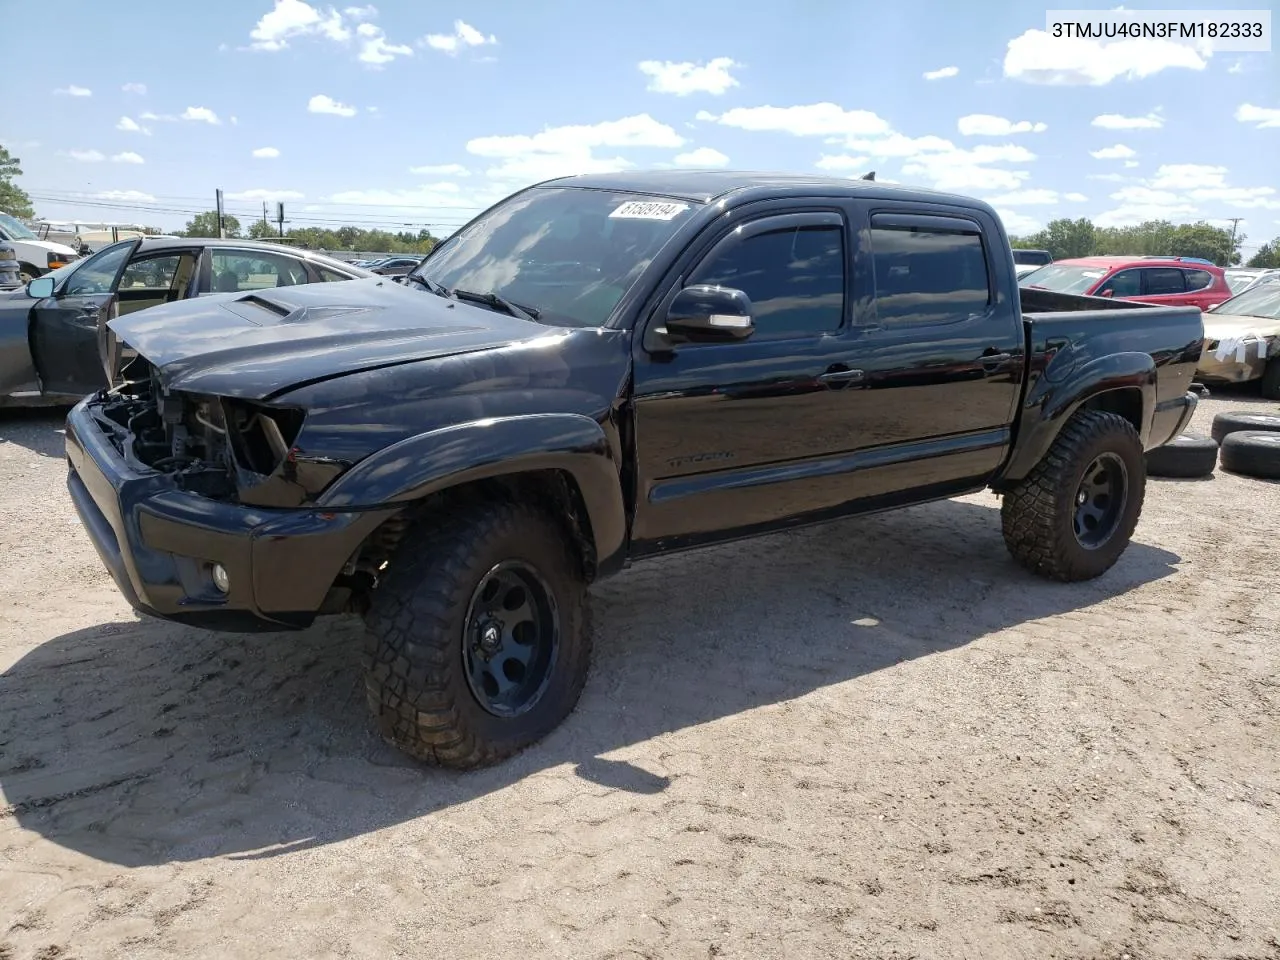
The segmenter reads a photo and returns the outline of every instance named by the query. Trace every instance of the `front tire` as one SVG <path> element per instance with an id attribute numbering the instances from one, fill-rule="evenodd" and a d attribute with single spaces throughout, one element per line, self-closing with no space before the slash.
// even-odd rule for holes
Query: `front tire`
<path id="1" fill-rule="evenodd" d="M 1146 481 L 1144 454 L 1140 438 L 1131 424 L 1120 415 L 1099 411 L 1080 411 L 1067 422 L 1041 462 L 1015 488 L 1005 494 L 1002 505 L 1002 526 L 1005 543 L 1016 561 L 1040 576 L 1065 582 L 1095 579 L 1114 565 L 1128 545 L 1142 510 Z"/>
<path id="2" fill-rule="evenodd" d="M 572 712 L 582 692 L 589 668 L 591 641 L 588 600 L 581 562 L 563 528 L 545 513 L 510 502 L 484 502 L 431 518 L 413 529 L 374 595 L 367 617 L 365 680 L 367 698 L 383 737 L 402 750 L 429 765 L 465 769 L 488 765 L 514 755 L 550 733 Z"/>
<path id="3" fill-rule="evenodd" d="M 20 280 L 23 286 L 42 275 L 43 272 L 28 263 L 22 262 L 19 266 L 19 274 Z"/>

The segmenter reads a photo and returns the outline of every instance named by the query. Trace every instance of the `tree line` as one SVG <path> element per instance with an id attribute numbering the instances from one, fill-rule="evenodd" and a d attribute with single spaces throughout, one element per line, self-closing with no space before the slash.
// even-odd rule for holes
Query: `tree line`
<path id="1" fill-rule="evenodd" d="M 370 251 L 411 254 L 424 254 L 431 251 L 438 239 L 425 229 L 416 232 L 400 231 L 370 230 L 349 226 L 334 229 L 313 227 L 290 229 L 288 235 L 291 240 L 307 249 L 331 251 Z M 259 239 L 268 241 L 279 238 L 278 227 L 262 220 L 254 220 L 245 231 L 239 218 L 224 214 L 223 220 L 227 236 L 233 238 Z M 219 237 L 216 211 L 207 211 L 193 217 L 177 235 L 188 237 Z"/>
<path id="2" fill-rule="evenodd" d="M 1061 218 L 1049 222 L 1042 230 L 1026 236 L 1010 237 L 1012 245 L 1018 248 L 1047 250 L 1055 260 L 1101 255 L 1197 257 L 1208 260 L 1222 267 L 1242 265 L 1241 247 L 1246 236 L 1203 221 L 1179 224 L 1161 220 L 1153 220 L 1126 227 L 1098 227 L 1086 218 Z M 1250 267 L 1280 267 L 1280 236 L 1263 246 L 1243 264 Z"/>

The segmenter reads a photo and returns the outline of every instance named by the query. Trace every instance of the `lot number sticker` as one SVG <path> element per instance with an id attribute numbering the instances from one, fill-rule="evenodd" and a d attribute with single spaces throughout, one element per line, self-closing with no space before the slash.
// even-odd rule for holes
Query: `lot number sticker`
<path id="1" fill-rule="evenodd" d="M 689 205 L 684 203 L 655 201 L 629 201 L 623 203 L 610 214 L 610 218 L 639 219 L 669 221 L 681 213 L 689 209 Z"/>

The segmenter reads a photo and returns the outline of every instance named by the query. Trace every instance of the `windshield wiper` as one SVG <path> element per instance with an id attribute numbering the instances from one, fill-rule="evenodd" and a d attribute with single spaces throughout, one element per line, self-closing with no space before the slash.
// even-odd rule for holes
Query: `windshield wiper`
<path id="1" fill-rule="evenodd" d="M 495 308 L 500 308 L 515 317 L 529 321 L 536 321 L 540 315 L 540 311 L 535 308 L 517 304 L 494 293 L 479 293 L 456 289 L 451 292 L 455 298 L 468 301 L 482 303 Z"/>
<path id="2" fill-rule="evenodd" d="M 451 299 L 453 298 L 453 292 L 443 285 L 420 274 L 412 273 L 407 275 L 401 279 L 408 280 L 413 280 L 419 282 L 429 291 L 440 296 Z"/>

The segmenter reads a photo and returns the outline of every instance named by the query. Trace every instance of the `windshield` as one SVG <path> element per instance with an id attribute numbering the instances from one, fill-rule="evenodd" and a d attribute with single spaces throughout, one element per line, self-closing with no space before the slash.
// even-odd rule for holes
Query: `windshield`
<path id="1" fill-rule="evenodd" d="M 1214 314 L 1261 317 L 1280 321 L 1280 280 L 1266 280 L 1247 291 L 1228 300 L 1218 307 Z"/>
<path id="2" fill-rule="evenodd" d="M 37 239 L 35 234 L 23 224 L 13 217 L 7 214 L 0 213 L 0 226 L 13 240 L 32 240 Z"/>
<path id="3" fill-rule="evenodd" d="M 444 241 L 411 276 L 421 276 L 452 290 L 497 295 L 523 307 L 536 309 L 540 321 L 554 325 L 586 327 L 604 325 L 615 306 L 693 209 L 691 203 L 606 191 L 556 187 L 530 189 L 504 202 L 459 233 Z"/>
<path id="4" fill-rule="evenodd" d="M 1259 275 L 1254 273 L 1249 273 L 1231 272 L 1229 271 L 1225 273 L 1225 278 L 1229 288 L 1233 295 L 1238 294 L 1247 288 Z"/>
<path id="5" fill-rule="evenodd" d="M 1032 287 L 1070 294 L 1083 294 L 1107 273 L 1105 268 L 1067 265 L 1055 263 L 1043 267 L 1020 278 L 1019 285 L 1025 287 Z"/>

